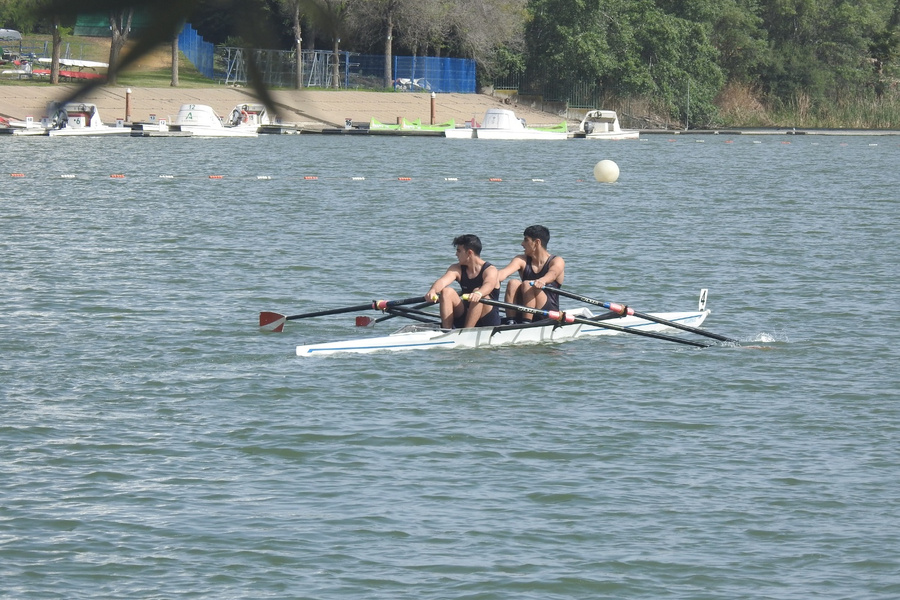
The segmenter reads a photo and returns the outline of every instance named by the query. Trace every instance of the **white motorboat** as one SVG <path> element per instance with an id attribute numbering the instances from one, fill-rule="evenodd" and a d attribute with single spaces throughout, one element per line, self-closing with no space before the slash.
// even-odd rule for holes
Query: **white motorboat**
<path id="1" fill-rule="evenodd" d="M 42 121 L 36 121 L 30 116 L 23 121 L 15 120 L 4 120 L 5 124 L 0 129 L 0 133 L 16 135 L 35 135 L 46 136 L 49 128 L 47 118 Z"/>
<path id="2" fill-rule="evenodd" d="M 296 353 L 302 357 L 319 356 L 346 353 L 364 353 L 429 349 L 454 349 L 492 347 L 506 345 L 560 342 L 587 337 L 624 334 L 619 328 L 647 332 L 674 331 L 669 326 L 634 316 L 600 320 L 596 326 L 580 322 L 563 324 L 558 321 L 547 320 L 526 326 L 520 325 L 469 328 L 446 330 L 434 324 L 412 324 L 399 329 L 390 335 L 324 343 L 297 346 Z M 699 327 L 711 312 L 702 302 L 697 311 L 648 313 L 654 317 L 692 327 Z M 590 310 L 583 308 L 566 311 L 565 315 L 577 317 L 581 320 L 594 317 Z M 612 325 L 618 329 L 606 328 L 602 324 Z"/>
<path id="3" fill-rule="evenodd" d="M 48 111 L 50 115 L 50 126 L 47 132 L 50 137 L 65 136 L 129 135 L 131 131 L 130 127 L 125 127 L 123 121 L 119 121 L 115 126 L 105 125 L 101 119 L 97 106 L 89 103 L 68 103 L 61 106 L 56 106 L 52 104 Z"/>
<path id="4" fill-rule="evenodd" d="M 265 115 L 265 109 L 258 110 L 250 107 L 261 107 L 261 105 L 238 105 L 231 113 L 228 126 L 224 124 L 224 120 L 209 106 L 196 104 L 185 104 L 181 106 L 178 114 L 168 127 L 177 131 L 183 131 L 190 132 L 192 137 L 257 137 L 259 125 L 268 124 L 268 119 Z"/>
<path id="5" fill-rule="evenodd" d="M 616 111 L 606 110 L 592 110 L 587 112 L 584 118 L 581 122 L 575 136 L 587 139 L 622 140 L 631 139 L 639 139 L 639 130 L 625 130 L 621 129 Z"/>
<path id="6" fill-rule="evenodd" d="M 514 111 L 508 109 L 492 108 L 487 110 L 481 125 L 471 127 L 448 129 L 444 131 L 445 137 L 460 139 L 525 140 L 564 140 L 568 138 L 568 132 L 564 122 L 554 128 L 530 128 L 526 126 L 523 120 L 516 117 Z"/>
<path id="7" fill-rule="evenodd" d="M 272 124 L 265 105 L 261 104 L 245 104 L 236 105 L 231 112 L 229 124 L 232 127 L 238 127 L 255 128 L 258 132 L 258 128 L 264 125 Z"/>

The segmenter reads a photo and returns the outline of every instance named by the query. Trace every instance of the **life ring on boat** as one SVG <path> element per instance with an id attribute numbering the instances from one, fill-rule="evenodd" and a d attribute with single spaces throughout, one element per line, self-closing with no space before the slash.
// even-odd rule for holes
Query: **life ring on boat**
<path id="1" fill-rule="evenodd" d="M 249 122 L 249 113 L 243 110 L 241 110 L 241 120 L 244 124 Z"/>

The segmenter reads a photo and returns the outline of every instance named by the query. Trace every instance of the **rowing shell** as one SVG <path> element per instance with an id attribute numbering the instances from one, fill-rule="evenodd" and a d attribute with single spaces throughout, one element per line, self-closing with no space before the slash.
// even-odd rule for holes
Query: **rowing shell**
<path id="1" fill-rule="evenodd" d="M 362 353 L 432 349 L 448 349 L 477 348 L 519 344 L 530 344 L 567 341 L 578 338 L 606 335 L 622 335 L 620 331 L 579 323 L 562 325 L 556 322 L 547 321 L 545 325 L 482 327 L 446 330 L 430 324 L 415 324 L 404 327 L 387 336 L 297 346 L 297 355 L 303 357 L 351 353 Z M 665 325 L 631 316 L 612 319 L 604 319 L 603 322 L 625 328 L 656 332 L 677 331 Z M 699 327 L 712 311 L 699 310 L 690 312 L 649 313 L 656 317 L 694 327 Z M 587 308 L 566 311 L 566 314 L 588 319 L 594 316 Z"/>

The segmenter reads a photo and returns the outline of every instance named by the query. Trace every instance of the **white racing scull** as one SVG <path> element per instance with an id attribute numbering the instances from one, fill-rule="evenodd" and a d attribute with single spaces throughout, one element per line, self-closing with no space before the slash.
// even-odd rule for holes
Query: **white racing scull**
<path id="1" fill-rule="evenodd" d="M 622 335 L 622 327 L 632 333 L 676 331 L 667 325 L 631 315 L 599 321 L 597 326 L 583 322 L 595 317 L 587 308 L 577 308 L 563 313 L 571 317 L 575 317 L 581 322 L 565 323 L 554 320 L 545 320 L 529 325 L 466 328 L 447 330 L 431 323 L 419 323 L 405 326 L 386 336 L 313 344 L 299 345 L 296 349 L 297 355 L 303 357 L 331 355 L 345 353 L 364 353 L 429 349 L 447 349 L 478 348 L 517 344 L 530 344 L 565 341 L 587 337 L 606 335 Z M 705 307 L 706 295 L 704 289 L 697 311 L 648 313 L 658 319 L 698 328 L 712 312 Z M 611 330 L 600 323 L 617 327 Z"/>

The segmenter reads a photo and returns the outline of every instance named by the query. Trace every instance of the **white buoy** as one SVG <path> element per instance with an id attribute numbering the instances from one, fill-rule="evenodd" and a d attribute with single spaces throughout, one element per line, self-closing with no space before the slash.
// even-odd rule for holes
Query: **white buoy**
<path id="1" fill-rule="evenodd" d="M 619 174 L 619 167 L 614 161 L 608 160 L 603 160 L 594 165 L 593 172 L 596 181 L 604 183 L 612 183 L 618 180 Z"/>

